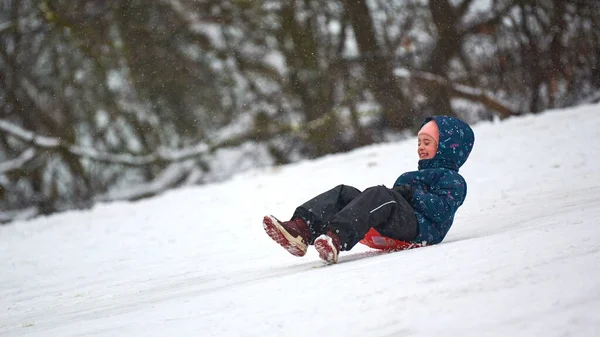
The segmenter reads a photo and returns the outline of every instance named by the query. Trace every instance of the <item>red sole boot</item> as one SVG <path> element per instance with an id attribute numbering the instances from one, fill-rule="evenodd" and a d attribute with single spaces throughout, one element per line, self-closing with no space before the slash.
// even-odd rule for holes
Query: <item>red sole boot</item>
<path id="1" fill-rule="evenodd" d="M 263 220 L 263 227 L 268 236 L 293 255 L 300 257 L 305 255 L 307 250 L 307 240 L 302 237 L 302 234 L 297 232 L 290 228 L 285 229 L 285 223 L 282 223 L 272 215 L 266 215 Z"/>
<path id="2" fill-rule="evenodd" d="M 328 263 L 337 263 L 340 249 L 339 240 L 336 236 L 334 239 L 333 235 L 321 235 L 315 240 L 314 244 L 315 248 L 319 254 L 319 257 L 323 260 Z"/>

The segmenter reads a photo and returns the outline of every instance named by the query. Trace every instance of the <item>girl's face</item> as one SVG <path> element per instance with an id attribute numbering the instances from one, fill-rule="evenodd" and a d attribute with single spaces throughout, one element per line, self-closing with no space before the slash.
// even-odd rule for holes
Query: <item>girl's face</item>
<path id="1" fill-rule="evenodd" d="M 426 134 L 422 134 L 418 136 L 418 151 L 419 159 L 432 159 L 435 155 L 437 151 L 437 144 L 434 139 L 430 136 Z"/>

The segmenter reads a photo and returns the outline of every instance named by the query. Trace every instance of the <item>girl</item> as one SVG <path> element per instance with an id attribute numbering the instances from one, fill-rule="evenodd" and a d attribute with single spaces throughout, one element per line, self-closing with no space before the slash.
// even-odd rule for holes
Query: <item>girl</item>
<path id="1" fill-rule="evenodd" d="M 456 211 L 464 202 L 467 191 L 466 181 L 458 172 L 469 156 L 474 144 L 474 134 L 469 125 L 459 119 L 446 116 L 434 116 L 426 119 L 418 133 L 418 170 L 405 173 L 398 177 L 392 188 L 388 188 L 382 185 L 368 188 L 361 192 L 352 186 L 340 185 L 313 198 L 298 206 L 289 221 L 280 221 L 272 215 L 264 216 L 263 226 L 267 234 L 290 253 L 296 256 L 305 256 L 309 244 L 314 245 L 321 259 L 329 263 L 337 263 L 340 250 L 349 250 L 359 242 L 378 249 L 397 248 L 409 248 L 440 243 L 451 227 Z"/>

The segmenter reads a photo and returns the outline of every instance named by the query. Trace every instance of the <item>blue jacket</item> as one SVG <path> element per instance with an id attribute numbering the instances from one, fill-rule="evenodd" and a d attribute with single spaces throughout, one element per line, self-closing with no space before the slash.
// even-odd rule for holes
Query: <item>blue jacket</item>
<path id="1" fill-rule="evenodd" d="M 411 203 L 417 217 L 419 228 L 419 233 L 413 242 L 431 244 L 436 244 L 442 241 L 452 225 L 455 213 L 464 202 L 467 192 L 467 184 L 463 177 L 458 173 L 459 169 L 466 161 L 472 149 L 474 142 L 474 134 L 469 125 L 459 119 L 445 116 L 434 116 L 426 119 L 423 125 L 433 119 L 437 124 L 440 132 L 438 148 L 435 156 L 431 159 L 420 160 L 418 164 L 418 171 L 407 172 L 398 177 L 393 186 L 408 185 L 413 186 L 413 193 Z"/>

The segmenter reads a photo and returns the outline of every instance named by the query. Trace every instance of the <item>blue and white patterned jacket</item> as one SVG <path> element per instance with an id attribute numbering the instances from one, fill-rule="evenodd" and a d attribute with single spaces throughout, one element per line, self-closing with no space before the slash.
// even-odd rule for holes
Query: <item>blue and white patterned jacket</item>
<path id="1" fill-rule="evenodd" d="M 474 141 L 474 134 L 469 125 L 459 119 L 446 116 L 434 116 L 426 119 L 422 125 L 434 119 L 439 129 L 439 142 L 436 154 L 432 159 L 419 160 L 418 171 L 407 172 L 398 177 L 393 186 L 408 185 L 413 186 L 413 196 L 410 202 L 415 212 L 419 226 L 419 233 L 413 242 L 431 244 L 436 244 L 442 241 L 452 225 L 455 213 L 464 202 L 467 192 L 467 184 L 463 177 L 458 173 L 459 169 L 466 161 L 473 147 Z"/>

